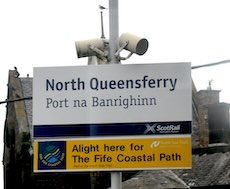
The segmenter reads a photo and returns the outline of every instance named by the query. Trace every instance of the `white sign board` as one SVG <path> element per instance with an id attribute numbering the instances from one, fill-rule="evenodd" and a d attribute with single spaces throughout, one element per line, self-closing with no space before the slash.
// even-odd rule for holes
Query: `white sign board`
<path id="1" fill-rule="evenodd" d="M 33 125 L 75 124 L 119 123 L 169 121 L 191 121 L 192 110 L 191 105 L 192 96 L 191 91 L 191 67 L 190 63 L 164 63 L 160 64 L 107 65 L 93 66 L 51 67 L 44 67 L 34 68 L 33 95 Z"/>
<path id="2" fill-rule="evenodd" d="M 191 168 L 192 157 L 191 148 L 192 95 L 191 84 L 191 68 L 189 63 L 172 63 L 174 64 L 114 65 L 59 67 L 34 68 L 33 95 L 33 124 L 34 146 L 34 172 L 71 171 L 92 171 L 131 170 L 181 168 Z"/>

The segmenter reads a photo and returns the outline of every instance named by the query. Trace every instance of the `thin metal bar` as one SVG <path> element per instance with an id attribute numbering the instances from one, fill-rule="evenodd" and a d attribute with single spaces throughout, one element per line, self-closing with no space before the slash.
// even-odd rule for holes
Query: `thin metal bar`
<path id="1" fill-rule="evenodd" d="M 104 30 L 103 17 L 103 11 L 100 12 L 101 16 L 101 38 L 104 39 L 105 39 Z"/>
<path id="2" fill-rule="evenodd" d="M 195 69 L 200 68 L 213 66 L 227 63 L 230 63 L 230 60 L 223 60 L 225 61 L 220 61 L 215 63 L 205 64 L 203 65 L 193 66 L 190 68 Z"/>
<path id="3" fill-rule="evenodd" d="M 32 100 L 32 97 L 26 97 L 24 98 L 14 99 L 12 100 L 0 101 L 0 104 L 9 103 L 15 102 L 18 101 L 28 100 Z"/>

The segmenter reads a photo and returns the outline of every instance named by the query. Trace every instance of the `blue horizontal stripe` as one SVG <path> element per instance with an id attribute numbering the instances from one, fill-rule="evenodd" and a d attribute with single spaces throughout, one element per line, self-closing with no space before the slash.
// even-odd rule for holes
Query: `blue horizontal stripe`
<path id="1" fill-rule="evenodd" d="M 75 137 L 106 136 L 114 136 L 137 135 L 148 135 L 171 134 L 191 134 L 191 121 L 185 121 L 181 122 L 162 122 L 130 123 L 108 124 L 87 124 L 65 125 L 33 125 L 33 133 L 35 138 L 52 137 Z"/>

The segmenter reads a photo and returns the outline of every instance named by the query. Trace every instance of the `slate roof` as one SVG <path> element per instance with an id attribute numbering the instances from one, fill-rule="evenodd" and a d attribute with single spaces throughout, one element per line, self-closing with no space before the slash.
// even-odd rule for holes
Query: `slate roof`
<path id="1" fill-rule="evenodd" d="M 24 97 L 32 97 L 33 85 L 33 78 L 20 78 L 20 79 L 22 86 L 23 93 Z M 32 100 L 25 100 L 26 109 L 28 122 L 31 127 L 32 124 Z"/>
<path id="2" fill-rule="evenodd" d="M 32 97 L 33 89 L 33 78 L 20 78 L 20 79 L 22 86 L 23 94 L 25 98 L 30 97 Z M 32 100 L 25 100 L 25 103 L 27 118 L 30 130 L 30 136 L 33 136 L 32 131 Z"/>
<path id="3" fill-rule="evenodd" d="M 226 153 L 205 154 L 201 156 L 197 155 L 193 155 L 193 162 L 192 169 L 190 170 L 174 170 L 174 171 L 188 186 L 193 187 L 211 186 L 226 185 L 230 185 L 230 152 L 226 152 Z"/>
<path id="4" fill-rule="evenodd" d="M 135 176 L 128 180 L 123 182 L 122 184 L 122 188 L 125 189 L 156 189 L 173 188 L 182 189 L 189 188 L 184 181 L 179 178 L 173 171 L 169 170 L 154 170 L 152 171 L 141 171 L 135 175 Z"/>

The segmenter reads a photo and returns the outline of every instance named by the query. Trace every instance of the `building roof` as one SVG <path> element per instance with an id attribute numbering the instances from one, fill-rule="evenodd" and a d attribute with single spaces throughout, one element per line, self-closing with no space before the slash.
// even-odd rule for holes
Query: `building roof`
<path id="1" fill-rule="evenodd" d="M 29 77 L 27 78 L 20 78 L 20 79 L 22 86 L 23 94 L 25 98 L 28 97 L 32 97 L 33 83 L 33 78 L 29 78 Z M 26 100 L 25 103 L 27 115 L 28 122 L 31 127 L 32 123 L 32 100 Z"/>
<path id="2" fill-rule="evenodd" d="M 198 155 L 193 155 L 193 162 L 192 169 L 190 170 L 176 170 L 174 171 L 188 186 L 193 187 L 213 186 L 224 185 L 230 185 L 230 152 L 225 152 L 227 153 L 222 153 L 204 154 L 200 156 Z"/>
<path id="3" fill-rule="evenodd" d="M 122 183 L 122 188 L 125 189 L 158 189 L 171 188 L 175 188 L 180 189 L 189 188 L 184 181 L 177 176 L 172 170 L 155 170 L 151 171 L 141 171 L 139 172 L 134 176 L 130 179 Z"/>

